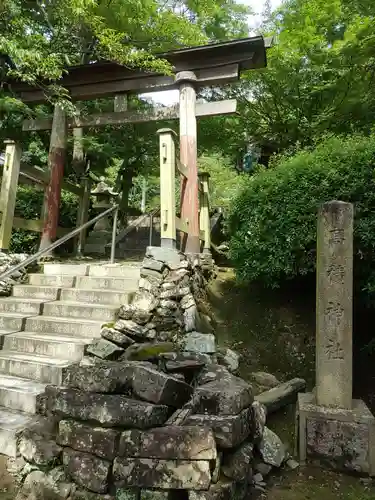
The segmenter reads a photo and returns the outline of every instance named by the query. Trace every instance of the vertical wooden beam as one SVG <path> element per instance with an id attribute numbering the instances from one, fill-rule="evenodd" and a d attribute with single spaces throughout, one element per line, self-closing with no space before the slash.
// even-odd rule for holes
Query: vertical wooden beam
<path id="1" fill-rule="evenodd" d="M 85 170 L 85 155 L 83 146 L 82 142 L 84 134 L 83 128 L 73 128 L 73 159 L 72 157 L 73 165 L 77 173 L 82 174 Z"/>
<path id="2" fill-rule="evenodd" d="M 146 177 L 143 177 L 142 182 L 142 187 L 141 206 L 141 212 L 144 213 L 146 212 L 147 191 L 147 181 Z"/>
<path id="3" fill-rule="evenodd" d="M 86 223 L 88 220 L 88 214 L 90 201 L 91 185 L 92 183 L 90 177 L 83 177 L 82 180 L 83 194 L 79 202 L 77 217 L 77 222 L 76 226 L 79 227 Z M 85 245 L 87 230 L 83 230 L 79 235 L 77 239 L 76 248 L 76 256 L 82 256 L 82 251 Z"/>
<path id="4" fill-rule="evenodd" d="M 12 140 L 5 141 L 6 146 L 5 153 L 5 160 L 2 179 L 0 198 L 0 211 L 2 215 L 0 227 L 0 250 L 8 250 L 12 231 L 13 221 L 16 199 L 19 174 L 20 170 L 21 150 L 20 146 Z"/>
<path id="5" fill-rule="evenodd" d="M 202 184 L 202 189 L 200 199 L 201 200 L 200 207 L 200 228 L 204 233 L 204 246 L 203 253 L 211 253 L 211 229 L 210 218 L 209 195 L 209 181 L 210 175 L 207 173 L 199 173 L 199 179 Z"/>
<path id="6" fill-rule="evenodd" d="M 46 189 L 44 202 L 45 206 L 43 225 L 43 230 L 40 245 L 40 250 L 47 248 L 55 239 L 57 234 L 58 221 L 59 217 L 59 208 L 61 196 L 61 187 L 64 171 L 64 164 L 66 155 L 67 137 L 67 123 L 66 114 L 63 108 L 59 104 L 55 105 L 51 135 L 48 161 L 49 173 L 49 183 Z"/>
<path id="7" fill-rule="evenodd" d="M 128 107 L 128 98 L 127 94 L 122 94 L 124 95 L 116 95 L 114 98 L 114 112 L 122 112 L 127 111 Z"/>
<path id="8" fill-rule="evenodd" d="M 170 129 L 158 129 L 160 149 L 160 196 L 161 218 L 161 247 L 176 248 L 176 212 L 175 189 L 175 145 L 174 140 L 175 132 Z"/>
<path id="9" fill-rule="evenodd" d="M 179 102 L 180 124 L 180 161 L 188 168 L 188 177 L 182 179 L 181 198 L 181 219 L 188 224 L 189 232 L 183 243 L 182 251 L 195 254 L 200 253 L 199 225 L 198 173 L 197 170 L 197 129 L 195 109 L 196 105 L 196 93 L 194 84 L 197 80 L 196 75 L 190 71 L 183 71 L 176 74 L 176 81 L 179 85 L 179 92 L 180 98 Z"/>
<path id="10" fill-rule="evenodd" d="M 132 182 L 133 176 L 132 172 L 127 171 L 123 171 L 121 175 L 120 186 L 121 186 L 119 190 L 121 194 L 120 204 L 120 219 L 121 223 L 125 226 L 127 225 L 128 212 L 129 204 L 129 194 L 132 186 Z M 114 100 L 114 112 L 117 113 L 124 112 L 128 110 L 128 98 L 127 94 L 122 94 L 120 95 L 115 95 Z"/>

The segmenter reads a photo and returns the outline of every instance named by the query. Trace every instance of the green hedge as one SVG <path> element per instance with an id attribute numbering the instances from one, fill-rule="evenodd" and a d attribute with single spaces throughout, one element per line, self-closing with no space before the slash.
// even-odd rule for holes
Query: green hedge
<path id="1" fill-rule="evenodd" d="M 39 219 L 40 217 L 44 194 L 43 191 L 36 189 L 32 187 L 19 185 L 17 191 L 16 205 L 15 212 L 15 216 L 27 219 Z M 18 229 L 13 229 L 11 237 L 10 250 L 14 252 L 27 253 L 33 253 L 37 251 L 40 239 L 40 233 Z M 64 227 L 71 228 L 75 227 L 78 207 L 78 197 L 69 192 L 63 191 L 61 197 L 59 220 L 59 226 Z M 72 242 L 67 242 L 64 248 L 60 249 L 62 252 L 71 250 Z"/>
<path id="2" fill-rule="evenodd" d="M 375 179 L 374 175 L 375 157 L 375 137 L 354 136 L 349 138 L 328 138 L 312 151 L 303 151 L 290 158 L 281 158 L 275 167 L 258 173 L 250 179 L 248 184 L 240 194 L 233 200 L 228 220 L 228 229 L 230 236 L 230 253 L 239 278 L 244 281 L 259 281 L 267 286 L 276 287 L 288 280 L 311 273 L 315 270 L 317 210 L 320 204 L 335 199 L 355 203 L 355 268 L 356 284 L 371 297 L 375 295 Z"/>

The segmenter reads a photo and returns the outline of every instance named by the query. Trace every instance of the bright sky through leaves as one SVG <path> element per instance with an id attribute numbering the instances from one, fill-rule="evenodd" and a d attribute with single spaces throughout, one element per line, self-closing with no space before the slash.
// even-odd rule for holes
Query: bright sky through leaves
<path id="1" fill-rule="evenodd" d="M 258 27 L 261 21 L 261 16 L 263 9 L 264 4 L 264 0 L 241 0 L 240 3 L 250 6 L 253 10 L 253 15 L 249 17 L 249 22 L 250 34 L 254 34 L 251 32 Z M 145 94 L 145 96 L 152 98 L 153 101 L 166 105 L 172 105 L 178 102 L 179 94 L 177 90 L 168 91 Z M 281 0 L 272 0 L 272 8 L 275 9 L 281 4 Z"/>

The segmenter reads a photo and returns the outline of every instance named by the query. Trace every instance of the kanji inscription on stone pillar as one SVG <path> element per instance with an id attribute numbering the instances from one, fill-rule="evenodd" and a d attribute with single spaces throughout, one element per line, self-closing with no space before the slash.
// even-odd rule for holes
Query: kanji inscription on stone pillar
<path id="1" fill-rule="evenodd" d="M 317 404 L 323 406 L 350 409 L 352 404 L 352 342 L 353 258 L 353 204 L 339 201 L 332 201 L 322 205 L 318 218 L 317 253 L 317 270 L 316 371 L 316 390 Z"/>

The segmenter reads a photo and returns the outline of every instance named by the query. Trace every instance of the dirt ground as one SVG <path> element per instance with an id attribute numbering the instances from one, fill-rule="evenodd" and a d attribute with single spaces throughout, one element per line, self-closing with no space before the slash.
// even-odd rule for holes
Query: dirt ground
<path id="1" fill-rule="evenodd" d="M 306 379 L 309 389 L 314 385 L 314 372 L 315 364 L 314 353 L 315 321 L 313 308 L 304 299 L 302 304 L 296 304 L 285 297 L 281 299 L 271 294 L 262 297 L 251 290 L 237 286 L 233 270 L 223 269 L 210 287 L 210 302 L 217 324 L 218 341 L 222 346 L 231 347 L 241 354 L 240 374 L 245 380 L 251 371 L 269 371 L 283 381 L 293 377 L 302 377 Z M 266 479 L 266 491 L 259 496 L 260 500 L 375 500 L 375 481 L 339 474 L 316 467 L 300 467 L 294 471 L 285 468 Z M 294 456 L 295 440 L 295 409 L 293 404 L 282 411 L 270 416 L 267 425 L 279 435 L 290 453 Z"/>

